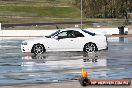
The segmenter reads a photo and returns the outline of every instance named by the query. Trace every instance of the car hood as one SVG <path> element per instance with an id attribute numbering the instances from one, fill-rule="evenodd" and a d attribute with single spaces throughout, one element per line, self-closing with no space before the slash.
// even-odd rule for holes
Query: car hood
<path id="1" fill-rule="evenodd" d="M 32 42 L 30 43 L 34 42 L 38 42 L 37 43 L 42 41 L 43 40 L 47 40 L 49 38 L 43 37 L 38 37 L 40 38 L 36 38 L 25 40 L 21 43 L 27 42 L 28 43 Z"/>

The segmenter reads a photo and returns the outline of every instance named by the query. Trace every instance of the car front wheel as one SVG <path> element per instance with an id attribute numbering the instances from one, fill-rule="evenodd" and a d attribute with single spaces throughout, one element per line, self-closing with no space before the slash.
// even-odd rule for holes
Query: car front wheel
<path id="1" fill-rule="evenodd" d="M 32 53 L 36 54 L 35 55 L 39 54 L 43 54 L 45 51 L 45 49 L 43 44 L 34 44 L 33 48 L 32 49 Z"/>
<path id="2" fill-rule="evenodd" d="M 83 51 L 86 52 L 94 52 L 98 50 L 96 44 L 92 43 L 88 43 L 84 45 L 84 47 Z"/>

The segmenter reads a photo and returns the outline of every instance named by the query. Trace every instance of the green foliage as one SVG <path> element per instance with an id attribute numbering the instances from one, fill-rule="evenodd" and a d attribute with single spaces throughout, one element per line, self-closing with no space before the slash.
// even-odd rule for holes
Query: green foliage
<path id="1" fill-rule="evenodd" d="M 68 4 L 72 1 L 70 0 L 4 0 L 0 1 L 0 15 L 3 16 L 28 16 L 35 17 L 33 16 L 38 17 L 45 17 L 60 18 L 76 18 L 80 17 L 80 10 L 72 5 L 73 4 Z"/>
<path id="2" fill-rule="evenodd" d="M 93 17 L 106 18 L 125 18 L 123 17 L 127 18 L 127 15 L 128 9 L 132 9 L 132 0 L 82 0 L 83 2 L 83 13 L 87 16 L 85 17 L 90 17 L 95 18 Z M 80 0 L 75 0 L 75 5 L 80 8 Z"/>
<path id="3" fill-rule="evenodd" d="M 7 5 L 9 6 L 0 6 L 0 12 L 1 12 L 0 14 L 10 16 L 14 15 L 12 16 L 36 16 L 40 17 L 42 16 L 47 17 L 51 17 L 58 18 L 56 17 L 63 18 L 76 18 L 80 17 L 80 10 L 76 8 L 72 7 L 39 7 L 25 6 L 11 6 Z"/>

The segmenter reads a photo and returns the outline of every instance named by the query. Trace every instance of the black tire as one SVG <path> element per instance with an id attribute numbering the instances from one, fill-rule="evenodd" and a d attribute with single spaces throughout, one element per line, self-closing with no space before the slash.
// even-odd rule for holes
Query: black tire
<path id="1" fill-rule="evenodd" d="M 86 78 L 81 78 L 79 81 L 82 86 L 84 87 L 90 85 L 91 85 L 91 83 L 90 79 Z"/>
<path id="2" fill-rule="evenodd" d="M 95 43 L 88 43 L 84 45 L 83 51 L 86 52 L 94 52 L 98 51 L 98 49 Z"/>
<path id="3" fill-rule="evenodd" d="M 39 54 L 42 54 L 46 51 L 44 45 L 42 44 L 34 44 L 32 48 L 32 51 L 30 51 L 36 55 Z"/>

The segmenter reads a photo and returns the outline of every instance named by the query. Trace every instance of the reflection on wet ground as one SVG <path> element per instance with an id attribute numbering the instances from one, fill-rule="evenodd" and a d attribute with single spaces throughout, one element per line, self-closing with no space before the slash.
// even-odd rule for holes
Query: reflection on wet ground
<path id="1" fill-rule="evenodd" d="M 20 45 L 22 40 L 18 39 L 6 39 L 0 40 L 0 84 L 30 83 L 47 82 L 52 82 L 69 81 L 72 79 L 78 78 L 81 74 L 81 68 L 84 67 L 89 73 L 89 77 L 92 79 L 121 79 L 132 78 L 132 58 L 131 60 L 132 54 L 131 55 L 132 49 L 132 41 L 127 38 L 108 38 L 109 48 L 108 50 L 99 51 L 95 53 L 89 53 L 89 54 L 81 52 L 48 52 L 42 55 L 37 55 L 37 56 L 29 54 L 23 55 L 20 50 Z"/>

